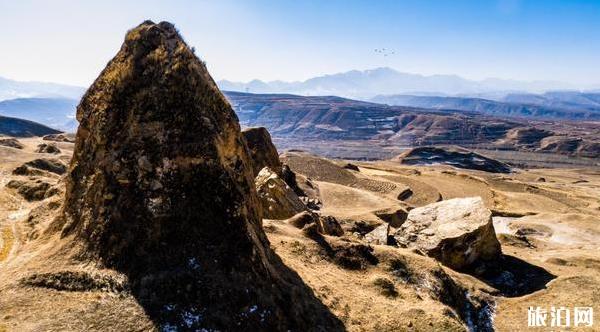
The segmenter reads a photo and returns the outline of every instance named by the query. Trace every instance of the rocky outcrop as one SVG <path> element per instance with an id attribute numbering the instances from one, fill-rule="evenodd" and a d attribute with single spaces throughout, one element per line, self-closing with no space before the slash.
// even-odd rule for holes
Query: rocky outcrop
<path id="1" fill-rule="evenodd" d="M 470 169 L 496 173 L 510 173 L 511 170 L 509 166 L 501 162 L 464 149 L 454 148 L 424 147 L 418 147 L 405 152 L 395 157 L 394 160 L 406 165 L 429 165 L 444 164 L 459 168 Z"/>
<path id="2" fill-rule="evenodd" d="M 298 213 L 306 210 L 305 206 L 298 196 L 294 192 L 276 173 L 267 167 L 264 167 L 259 173 L 255 180 L 256 188 L 262 207 L 263 213 L 263 217 L 269 219 L 286 219 L 291 217 Z"/>
<path id="3" fill-rule="evenodd" d="M 236 116 L 209 74 L 204 64 L 185 43 L 172 24 L 147 21 L 128 32 L 122 47 L 85 94 L 77 109 L 78 130 L 73 156 L 66 179 L 66 194 L 62 222 L 62 236 L 82 244 L 78 259 L 90 260 L 127 274 L 131 292 L 159 330 L 245 330 L 249 331 L 318 330 L 342 330 L 342 325 L 314 296 L 298 277 L 286 267 L 271 249 L 262 227 L 260 202 L 255 189 L 252 165 Z"/>
<path id="4" fill-rule="evenodd" d="M 268 167 L 280 176 L 282 175 L 282 165 L 279 159 L 279 155 L 272 141 L 269 133 L 265 127 L 255 127 L 243 130 L 242 134 L 246 142 L 250 152 L 254 176 L 257 176 L 260 171 L 265 167 Z"/>
<path id="5" fill-rule="evenodd" d="M 452 199 L 413 209 L 409 212 L 406 222 L 395 232 L 394 237 L 398 245 L 405 247 L 417 249 L 438 260 L 443 264 L 457 270 L 464 270 L 480 262 L 493 261 L 499 258 L 501 254 L 501 247 L 496 237 L 492 221 L 492 212 L 486 208 L 481 197 Z"/>
<path id="6" fill-rule="evenodd" d="M 43 144 L 39 144 L 35 151 L 35 152 L 40 153 L 57 154 L 61 153 L 61 151 L 55 143 L 51 143 L 47 144 L 45 143 L 41 143 Z"/>
<path id="7" fill-rule="evenodd" d="M 4 146 L 19 149 L 23 149 L 24 147 L 24 145 L 18 140 L 14 138 L 2 138 L 4 139 L 0 139 L 0 146 Z"/>
<path id="8" fill-rule="evenodd" d="M 13 170 L 13 175 L 45 175 L 49 172 L 59 175 L 66 173 L 67 167 L 63 162 L 57 159 L 38 158 L 34 160 L 29 161 L 18 167 Z"/>

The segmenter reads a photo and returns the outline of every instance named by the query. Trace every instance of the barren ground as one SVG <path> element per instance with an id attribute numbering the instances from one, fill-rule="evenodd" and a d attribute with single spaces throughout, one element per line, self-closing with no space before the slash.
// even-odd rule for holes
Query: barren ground
<path id="1" fill-rule="evenodd" d="M 318 185 L 323 206 L 320 213 L 333 216 L 345 223 L 366 220 L 381 222 L 373 213 L 384 208 L 417 207 L 440 200 L 458 197 L 481 196 L 489 208 L 495 212 L 495 225 L 504 253 L 522 262 L 512 271 L 518 274 L 520 267 L 535 268 L 555 277 L 550 282 L 535 285 L 537 290 L 510 294 L 489 285 L 483 280 L 442 267 L 436 261 L 408 250 L 376 244 L 372 253 L 378 262 L 365 264 L 364 269 L 352 270 L 337 265 L 318 243 L 283 221 L 265 220 L 264 226 L 272 246 L 290 268 L 294 269 L 327 307 L 342 320 L 349 331 L 464 331 L 470 317 L 459 317 L 466 299 L 455 299 L 447 292 L 459 290 L 470 297 L 484 299 L 491 304 L 488 319 L 498 331 L 517 331 L 527 329 L 527 310 L 528 306 L 557 307 L 593 306 L 596 313 L 600 312 L 600 170 L 592 168 L 552 168 L 521 170 L 501 175 L 440 166 L 428 167 L 403 166 L 392 162 L 352 162 L 360 167 L 360 172 L 343 169 L 344 161 L 327 161 L 300 153 L 291 153 L 286 157 L 293 170 L 310 178 Z M 23 281 L 34 273 L 70 271 L 84 272 L 96 278 L 101 276 L 121 280 L 117 273 L 65 258 L 74 249 L 51 228 L 61 195 L 29 203 L 15 191 L 4 186 L 9 180 L 23 177 L 10 174 L 13 169 L 25 162 L 42 156 L 58 157 L 66 161 L 72 151 L 72 143 L 58 143 L 63 153 L 51 156 L 33 152 L 41 138 L 20 139 L 27 146 L 22 150 L 0 146 L 0 331 L 32 331 L 153 330 L 153 324 L 128 292 L 99 288 L 76 290 L 26 286 Z M 333 244 L 360 241 L 349 233 L 341 238 L 326 238 Z M 396 197 L 410 187 L 413 194 L 401 201 Z M 583 331 L 600 330 L 600 321 L 596 319 L 594 327 Z M 533 276 L 530 283 L 539 283 Z"/>

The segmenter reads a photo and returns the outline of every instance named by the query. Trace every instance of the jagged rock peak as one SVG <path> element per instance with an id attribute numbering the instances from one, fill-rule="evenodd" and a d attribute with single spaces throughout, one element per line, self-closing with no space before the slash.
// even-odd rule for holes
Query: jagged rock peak
<path id="1" fill-rule="evenodd" d="M 236 115 L 211 78 L 205 66 L 185 43 L 172 24 L 147 21 L 128 32 L 124 44 L 86 93 L 77 108 L 78 128 L 73 156 L 67 176 L 62 235 L 84 243 L 81 258 L 93 260 L 127 274 L 133 293 L 159 327 L 186 329 L 303 330 L 316 326 L 336 330 L 340 325 L 295 274 L 288 270 L 270 248 L 261 224 L 260 205 L 254 185 L 253 171 L 247 147 L 243 140 Z M 297 304 L 293 307 L 288 306 L 292 297 Z M 190 322 L 186 317 L 198 317 Z"/>

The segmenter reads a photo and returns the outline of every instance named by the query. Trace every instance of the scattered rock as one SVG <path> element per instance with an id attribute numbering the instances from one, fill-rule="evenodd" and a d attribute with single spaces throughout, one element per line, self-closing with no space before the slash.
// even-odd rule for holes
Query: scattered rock
<path id="1" fill-rule="evenodd" d="M 255 180 L 256 187 L 263 210 L 263 217 L 269 219 L 287 219 L 307 209 L 298 196 L 294 192 L 278 175 L 267 167 L 264 167 L 259 173 Z"/>
<path id="2" fill-rule="evenodd" d="M 318 221 L 317 219 L 318 231 L 322 234 L 336 236 L 340 236 L 344 234 L 344 232 L 339 222 L 332 216 L 319 216 Z"/>
<path id="3" fill-rule="evenodd" d="M 409 213 L 406 221 L 393 236 L 400 246 L 419 249 L 447 266 L 457 270 L 464 270 L 479 261 L 493 261 L 501 255 L 501 246 L 496 237 L 492 221 L 492 212 L 486 208 L 481 197 L 452 199 L 413 209 Z"/>
<path id="4" fill-rule="evenodd" d="M 249 149 L 252 162 L 254 176 L 257 176 L 264 167 L 268 167 L 280 176 L 282 176 L 282 165 L 279 159 L 279 155 L 273 143 L 270 135 L 266 128 L 262 127 L 256 127 L 254 128 L 249 128 L 242 131 L 243 136 Z"/>
<path id="5" fill-rule="evenodd" d="M 543 177 L 538 177 L 537 179 L 536 177 L 536 182 L 546 182 L 546 179 Z"/>
<path id="6" fill-rule="evenodd" d="M 290 224 L 297 228 L 301 229 L 306 225 L 315 222 L 318 218 L 312 213 L 308 211 L 304 211 L 297 214 L 286 220 L 286 223 Z"/>
<path id="7" fill-rule="evenodd" d="M 73 134 L 61 133 L 59 134 L 51 134 L 43 136 L 43 140 L 50 141 L 62 142 L 75 143 L 75 135 Z"/>
<path id="8" fill-rule="evenodd" d="M 348 163 L 344 165 L 343 168 L 350 170 L 356 171 L 359 172 L 360 170 L 358 166 L 354 164 L 350 163 Z"/>
<path id="9" fill-rule="evenodd" d="M 55 159 L 40 158 L 30 161 L 29 161 L 18 167 L 13 170 L 13 175 L 26 175 L 31 176 L 33 175 L 42 176 L 48 173 L 45 172 L 53 173 L 59 175 L 66 173 L 67 167 L 61 160 Z"/>
<path id="10" fill-rule="evenodd" d="M 388 209 L 378 210 L 374 214 L 378 217 L 388 223 L 391 227 L 397 228 L 401 226 L 406 220 L 408 213 L 406 209 L 402 208 L 386 208 Z"/>
<path id="11" fill-rule="evenodd" d="M 12 180 L 7 183 L 5 187 L 16 189 L 19 194 L 29 201 L 36 201 L 44 199 L 55 195 L 59 193 L 59 190 L 50 183 L 43 179 L 39 178 L 31 178 L 24 180 Z"/>
<path id="12" fill-rule="evenodd" d="M 40 143 L 35 151 L 35 152 L 40 153 L 58 154 L 62 152 L 61 151 L 57 146 L 55 143 L 51 143 L 47 144 L 46 143 L 42 143 L 41 145 Z"/>
<path id="13" fill-rule="evenodd" d="M 387 245 L 388 243 L 388 238 L 390 225 L 386 223 L 385 223 L 376 228 L 372 231 L 369 233 L 365 235 L 364 239 L 367 243 L 381 245 Z"/>
<path id="14" fill-rule="evenodd" d="M 19 149 L 23 149 L 24 147 L 24 145 L 18 140 L 14 138 L 2 138 L 4 139 L 0 139 L 0 146 L 4 146 Z"/>
<path id="15" fill-rule="evenodd" d="M 459 168 L 471 169 L 495 173 L 510 173 L 511 170 L 509 166 L 499 161 L 486 157 L 474 152 L 459 148 L 422 147 L 418 147 L 405 152 L 392 159 L 398 161 L 402 164 L 411 165 L 427 165 L 444 164 Z"/>

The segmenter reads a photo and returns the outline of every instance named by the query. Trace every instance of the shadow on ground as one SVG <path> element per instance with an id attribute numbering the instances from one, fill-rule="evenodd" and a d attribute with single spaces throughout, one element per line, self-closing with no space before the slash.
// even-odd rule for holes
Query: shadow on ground
<path id="1" fill-rule="evenodd" d="M 494 266 L 486 267 L 485 272 L 477 275 L 471 272 L 471 274 L 498 290 L 500 295 L 508 297 L 520 297 L 546 288 L 547 283 L 557 277 L 543 268 L 532 264 L 513 256 L 503 254 L 496 263 L 494 261 Z"/>

